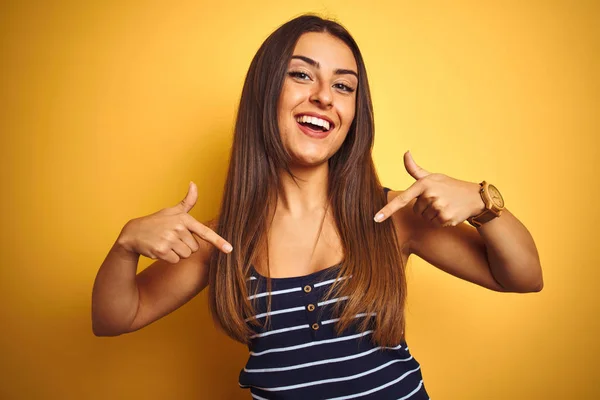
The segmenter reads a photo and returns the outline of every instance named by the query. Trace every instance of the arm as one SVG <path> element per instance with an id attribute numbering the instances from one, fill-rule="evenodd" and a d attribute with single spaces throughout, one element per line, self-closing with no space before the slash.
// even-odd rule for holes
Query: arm
<path id="1" fill-rule="evenodd" d="M 455 276 L 495 291 L 510 292 L 536 292 L 541 290 L 543 286 L 542 272 L 538 253 L 532 237 L 524 225 L 511 213 L 506 208 L 500 216 L 476 229 L 465 222 L 454 226 L 438 227 L 413 212 L 415 198 L 399 212 L 393 215 L 395 222 L 409 231 L 409 252 L 417 255 L 436 267 Z M 483 210 L 483 202 L 478 194 L 478 184 L 473 184 L 474 198 L 478 198 Z M 402 192 L 390 192 L 389 200 L 397 196 Z M 479 210 L 472 213 L 477 216 Z"/>
<path id="2" fill-rule="evenodd" d="M 523 224 L 511 213 L 505 209 L 501 215 L 477 228 L 462 223 L 471 216 L 477 215 L 484 210 L 484 203 L 479 194 L 479 184 L 458 180 L 442 174 L 428 172 L 416 164 L 408 151 L 404 156 L 404 163 L 409 174 L 417 180 L 405 191 L 388 193 L 389 203 L 375 215 L 375 222 L 381 222 L 392 216 L 393 220 L 408 236 L 409 251 L 416 254 L 433 265 L 455 276 L 496 291 L 527 292 L 540 291 L 544 285 L 539 257 L 532 237 Z"/>
<path id="3" fill-rule="evenodd" d="M 187 258 L 183 258 L 175 264 L 159 259 L 136 275 L 139 255 L 124 249 L 121 236 L 119 237 L 109 252 L 98 272 L 94 283 L 92 295 L 92 328 L 95 336 L 116 336 L 140 329 L 170 313 L 185 304 L 208 285 L 208 262 L 210 253 L 214 248 L 210 243 L 197 238 L 199 249 Z"/>

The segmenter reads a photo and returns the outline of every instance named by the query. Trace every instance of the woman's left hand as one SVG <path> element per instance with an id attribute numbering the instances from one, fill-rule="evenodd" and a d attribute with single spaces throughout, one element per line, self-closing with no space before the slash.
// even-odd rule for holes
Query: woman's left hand
<path id="1" fill-rule="evenodd" d="M 376 214 L 375 221 L 382 222 L 394 213 L 416 199 L 413 209 L 416 214 L 438 227 L 453 226 L 463 222 L 468 218 L 480 214 L 485 209 L 485 205 L 479 193 L 480 184 L 455 179 L 440 173 L 430 173 L 416 164 L 408 150 L 404 155 L 404 163 L 407 171 L 416 181 L 407 189 L 398 195 Z"/>

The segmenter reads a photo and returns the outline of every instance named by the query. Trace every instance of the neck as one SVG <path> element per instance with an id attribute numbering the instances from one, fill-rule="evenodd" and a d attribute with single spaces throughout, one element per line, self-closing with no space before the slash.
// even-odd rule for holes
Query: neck
<path id="1" fill-rule="evenodd" d="M 296 217 L 302 217 L 315 212 L 324 210 L 327 200 L 328 179 L 329 173 L 328 163 L 326 162 L 316 167 L 301 167 L 295 166 L 290 168 L 293 174 L 297 177 L 296 181 L 286 172 L 280 173 L 280 186 L 278 196 L 277 209 L 276 213 L 284 213 Z"/>

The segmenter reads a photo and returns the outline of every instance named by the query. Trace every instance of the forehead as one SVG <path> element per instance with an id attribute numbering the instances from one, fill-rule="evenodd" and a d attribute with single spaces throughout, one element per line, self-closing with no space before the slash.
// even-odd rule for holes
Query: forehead
<path id="1" fill-rule="evenodd" d="M 350 69 L 357 70 L 357 64 L 351 49 L 341 40 L 327 33 L 308 32 L 300 36 L 294 49 L 293 55 L 302 55 L 310 58 L 318 62 L 323 69 Z"/>

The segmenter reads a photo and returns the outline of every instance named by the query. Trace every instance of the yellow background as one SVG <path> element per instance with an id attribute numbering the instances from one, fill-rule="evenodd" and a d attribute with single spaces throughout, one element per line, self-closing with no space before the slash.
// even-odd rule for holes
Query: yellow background
<path id="1" fill-rule="evenodd" d="M 598 170 L 600 91 L 600 6 L 595 1 L 319 1 L 283 2 L 203 1 L 86 1 L 3 2 L 0 9 L 0 122 L 1 242 L 0 297 L 0 399 L 248 399 L 249 393 L 238 388 L 237 378 L 248 351 L 216 331 L 208 317 L 206 291 L 177 311 L 138 332 L 115 338 L 99 338 L 92 335 L 90 315 L 92 283 L 99 266 L 126 221 L 175 204 L 184 196 L 190 179 L 197 182 L 201 198 L 191 214 L 202 222 L 216 213 L 224 180 L 235 112 L 248 63 L 268 33 L 301 12 L 314 11 L 339 19 L 353 33 L 363 52 L 372 86 L 376 119 L 375 161 L 384 184 L 399 190 L 413 183 L 403 166 L 401 154 L 408 148 L 422 168 L 470 181 L 488 180 L 500 188 L 511 211 L 524 222 L 536 240 L 544 270 L 545 288 L 540 294 L 501 294 L 458 280 L 412 256 L 409 269 L 408 343 L 421 364 L 426 386 L 433 399 L 594 399 L 600 396 L 598 381 L 599 333 Z M 143 258 L 141 269 L 151 261 Z"/>

